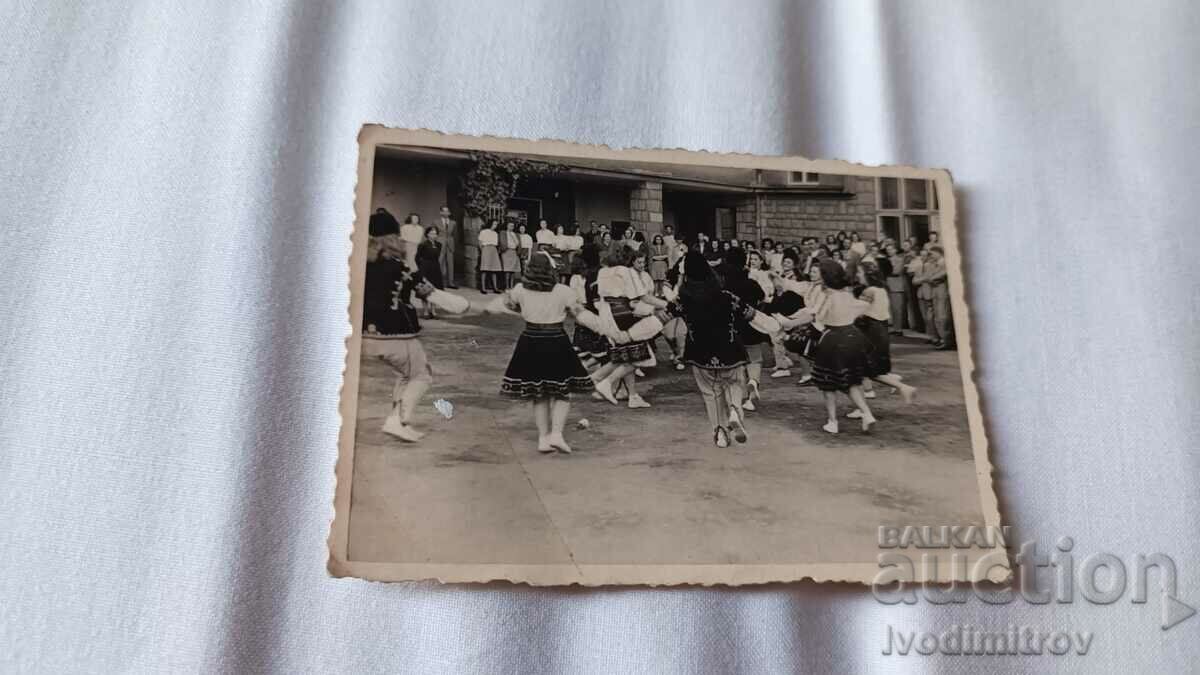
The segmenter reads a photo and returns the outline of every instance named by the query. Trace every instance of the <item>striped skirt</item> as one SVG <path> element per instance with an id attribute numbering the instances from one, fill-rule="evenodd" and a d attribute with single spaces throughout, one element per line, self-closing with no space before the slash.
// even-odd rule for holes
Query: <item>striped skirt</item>
<path id="1" fill-rule="evenodd" d="M 570 393 L 589 391 L 593 389 L 593 383 L 577 356 L 561 323 L 547 324 L 527 323 L 519 338 L 502 380 L 501 391 L 503 395 L 524 399 L 568 398 Z"/>
<path id="2" fill-rule="evenodd" d="M 652 358 L 653 354 L 649 342 L 641 341 L 609 346 L 608 357 L 615 363 L 627 363 L 634 364 L 646 361 Z M 615 323 L 620 330 L 627 330 L 643 318 L 635 315 L 633 311 L 631 301 L 627 298 L 605 298 L 611 309 Z"/>

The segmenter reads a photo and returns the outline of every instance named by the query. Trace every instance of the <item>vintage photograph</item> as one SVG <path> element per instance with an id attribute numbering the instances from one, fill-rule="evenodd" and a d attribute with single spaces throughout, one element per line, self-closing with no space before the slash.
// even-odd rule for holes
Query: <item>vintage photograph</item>
<path id="1" fill-rule="evenodd" d="M 944 171 L 774 157 L 606 148 L 557 142 L 466 137 L 368 126 L 362 132 L 350 279 L 351 306 L 335 518 L 330 536 L 330 573 L 378 580 L 511 581 L 538 584 L 741 584 L 804 579 L 872 582 L 880 571 L 880 527 L 999 527 L 984 425 L 972 376 L 970 320 L 964 286 L 950 175 Z M 914 579 L 982 578 L 997 572 L 949 565 L 952 552 L 973 564 L 993 549 L 984 545 L 946 552 L 938 570 L 914 570 Z"/>

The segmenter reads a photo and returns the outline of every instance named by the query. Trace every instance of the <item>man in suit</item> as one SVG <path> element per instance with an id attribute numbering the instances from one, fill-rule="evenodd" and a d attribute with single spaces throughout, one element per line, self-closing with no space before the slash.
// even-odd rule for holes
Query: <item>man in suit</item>
<path id="1" fill-rule="evenodd" d="M 440 208 L 439 220 L 434 224 L 440 232 L 443 244 L 439 258 L 439 263 L 446 288 L 457 289 L 456 278 L 454 272 L 454 260 L 456 252 L 456 246 L 458 239 L 457 222 L 451 218 L 451 213 L 448 206 L 444 205 Z"/>

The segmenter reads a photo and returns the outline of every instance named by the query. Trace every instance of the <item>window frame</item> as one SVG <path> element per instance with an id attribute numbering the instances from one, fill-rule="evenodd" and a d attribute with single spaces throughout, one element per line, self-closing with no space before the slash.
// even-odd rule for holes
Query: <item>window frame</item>
<path id="1" fill-rule="evenodd" d="M 820 185 L 820 172 L 798 171 L 787 171 L 785 175 L 785 181 L 788 186 L 815 186 Z M 800 174 L 801 179 L 798 181 L 793 179 L 795 174 Z M 815 176 L 817 177 L 814 179 L 810 177 Z"/>
<path id="2" fill-rule="evenodd" d="M 876 225 L 875 229 L 876 239 L 880 240 L 884 237 L 883 224 L 883 217 L 896 217 L 899 223 L 900 241 L 906 240 L 913 235 L 909 225 L 909 216 L 925 216 L 928 220 L 930 232 L 940 232 L 940 222 L 938 205 L 936 201 L 936 185 L 932 179 L 922 179 L 926 193 L 926 209 L 908 208 L 908 178 L 897 176 L 876 176 L 875 181 Z M 897 208 L 884 208 L 882 202 L 882 185 L 884 179 L 892 179 L 897 181 Z"/>

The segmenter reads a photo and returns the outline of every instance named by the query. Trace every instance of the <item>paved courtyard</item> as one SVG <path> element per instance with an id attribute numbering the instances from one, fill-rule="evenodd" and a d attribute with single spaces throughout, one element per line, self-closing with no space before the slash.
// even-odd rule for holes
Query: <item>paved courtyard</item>
<path id="1" fill-rule="evenodd" d="M 956 352 L 936 352 L 912 339 L 897 339 L 893 345 L 893 368 L 920 389 L 916 405 L 907 406 L 885 386 L 871 404 L 879 420 L 871 435 L 862 434 L 856 421 L 843 419 L 841 435 L 831 436 L 820 429 L 825 417 L 819 390 L 796 386 L 796 378 L 763 380 L 760 410 L 747 416 L 748 443 L 716 448 L 691 373 L 661 365 L 639 380 L 639 391 L 654 407 L 637 411 L 576 395 L 566 433 L 575 453 L 543 455 L 536 451 L 536 433 L 528 405 L 498 395 L 500 379 L 522 325 L 518 318 L 478 314 L 474 310 L 464 317 L 424 322 L 422 340 L 433 362 L 435 381 L 413 424 L 429 434 L 420 444 L 406 444 L 379 431 L 389 409 L 393 375 L 385 365 L 370 358 L 362 363 L 349 534 L 349 559 L 358 561 L 533 564 L 710 563 L 800 563 L 874 560 L 876 527 L 889 524 L 983 524 Z M 453 419 L 445 419 L 433 406 L 440 397 L 454 404 Z M 482 304 L 479 294 L 465 292 L 476 307 Z M 590 428 L 576 428 L 584 417 Z"/>

